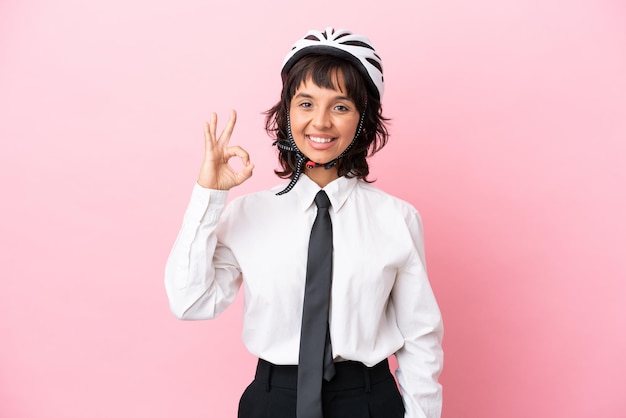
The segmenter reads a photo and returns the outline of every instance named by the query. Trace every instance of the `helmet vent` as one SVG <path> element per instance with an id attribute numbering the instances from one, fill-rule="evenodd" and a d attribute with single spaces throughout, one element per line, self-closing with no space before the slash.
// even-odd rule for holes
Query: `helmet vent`
<path id="1" fill-rule="evenodd" d="M 284 60 L 281 75 L 284 83 L 287 74 L 296 62 L 304 56 L 311 54 L 332 55 L 336 57 L 346 59 L 356 66 L 364 77 L 366 82 L 379 99 L 382 99 L 384 89 L 383 70 L 383 65 L 380 58 L 367 38 L 363 36 L 354 34 L 344 29 L 338 30 L 328 26 L 324 31 L 312 30 L 294 44 L 291 50 Z"/>
<path id="2" fill-rule="evenodd" d="M 341 44 L 346 45 L 354 46 L 363 47 L 373 50 L 375 49 L 370 45 L 364 42 L 352 40 L 353 41 L 349 41 L 341 42 Z"/>
<path id="3" fill-rule="evenodd" d="M 368 62 L 378 69 L 382 74 L 382 67 L 379 62 L 375 60 L 370 58 L 366 58 L 367 62 Z"/>

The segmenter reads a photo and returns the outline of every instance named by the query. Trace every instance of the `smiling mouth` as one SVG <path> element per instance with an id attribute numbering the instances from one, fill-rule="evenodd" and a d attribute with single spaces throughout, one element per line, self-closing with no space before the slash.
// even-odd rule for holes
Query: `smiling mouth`
<path id="1" fill-rule="evenodd" d="M 333 138 L 325 138 L 310 136 L 308 136 L 308 139 L 315 143 L 323 144 L 331 142 L 335 139 Z"/>

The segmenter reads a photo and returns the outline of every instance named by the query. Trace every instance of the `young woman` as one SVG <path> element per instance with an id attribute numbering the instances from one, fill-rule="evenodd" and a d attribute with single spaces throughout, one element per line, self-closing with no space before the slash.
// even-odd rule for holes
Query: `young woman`
<path id="1" fill-rule="evenodd" d="M 438 377 L 443 364 L 441 316 L 426 274 L 422 225 L 418 212 L 408 203 L 382 192 L 367 181 L 369 171 L 367 157 L 385 146 L 388 135 L 380 104 L 384 87 L 381 60 L 367 38 L 327 27 L 325 31 L 313 30 L 296 42 L 286 57 L 282 69 L 283 87 L 280 100 L 267 114 L 267 130 L 277 146 L 281 168 L 276 174 L 290 181 L 275 188 L 237 198 L 225 207 L 228 190 L 251 177 L 253 166 L 245 149 L 228 145 L 237 118 L 233 110 L 223 132 L 217 136 L 217 118 L 214 113 L 205 128 L 205 157 L 182 226 L 167 263 L 165 282 L 172 312 L 180 319 L 207 319 L 217 317 L 234 299 L 242 284 L 245 296 L 243 340 L 250 352 L 259 357 L 255 379 L 243 394 L 239 407 L 239 418 L 361 418 L 439 418 L 442 398 Z M 400 393 L 387 364 L 388 356 L 397 356 Z M 244 168 L 237 173 L 227 162 L 235 156 L 243 161 Z"/>

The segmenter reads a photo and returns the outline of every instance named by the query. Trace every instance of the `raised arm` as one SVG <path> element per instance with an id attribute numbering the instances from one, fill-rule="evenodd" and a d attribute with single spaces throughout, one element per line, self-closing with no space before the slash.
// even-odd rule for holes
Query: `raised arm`
<path id="1" fill-rule="evenodd" d="M 205 153 L 199 177 L 184 217 L 183 224 L 169 256 L 165 271 L 165 285 L 172 313 L 180 319 L 210 319 L 222 312 L 234 299 L 241 283 L 240 270 L 237 262 L 230 249 L 220 244 L 215 233 L 226 202 L 227 190 L 240 184 L 251 176 L 253 167 L 246 151 L 238 146 L 228 146 L 236 120 L 236 112 L 232 111 L 228 122 L 222 133 L 217 137 L 217 115 L 213 112 L 209 122 L 205 124 Z M 240 158 L 245 166 L 238 173 L 227 163 L 234 157 Z"/>

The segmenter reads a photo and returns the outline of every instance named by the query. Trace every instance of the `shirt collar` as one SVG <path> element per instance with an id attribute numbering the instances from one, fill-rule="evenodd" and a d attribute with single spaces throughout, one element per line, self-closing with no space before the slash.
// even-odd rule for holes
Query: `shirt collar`
<path id="1" fill-rule="evenodd" d="M 357 185 L 358 179 L 354 178 L 341 177 L 331 182 L 323 188 L 321 188 L 312 180 L 307 175 L 302 175 L 290 193 L 294 193 L 297 198 L 297 203 L 301 210 L 305 211 L 314 203 L 314 199 L 317 193 L 322 189 L 326 192 L 330 201 L 334 212 L 338 212 L 342 207 L 351 193 Z"/>

